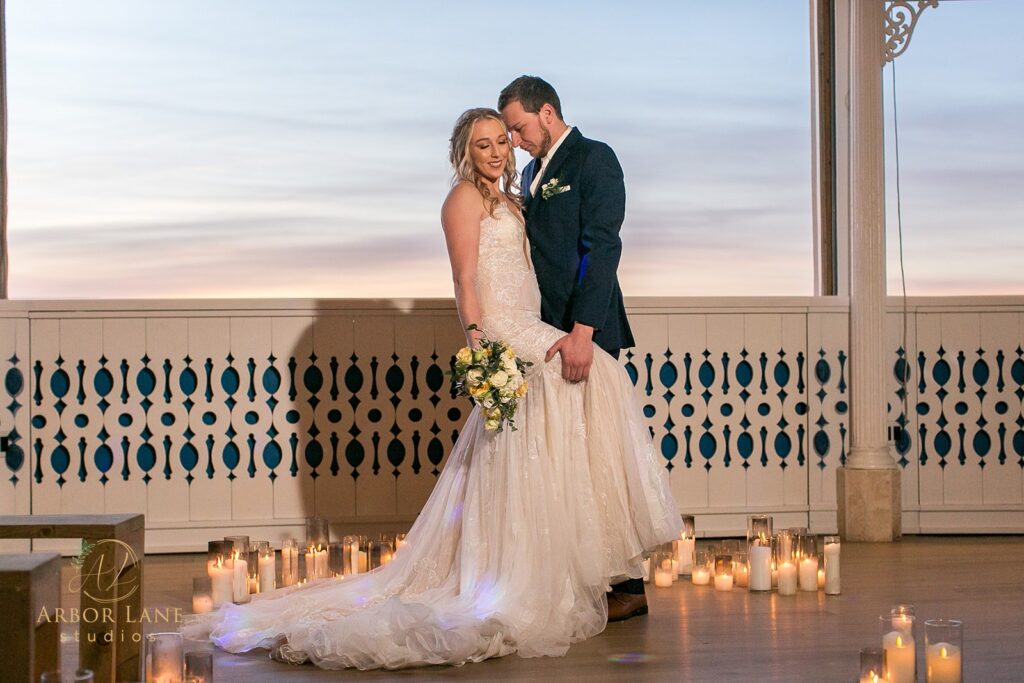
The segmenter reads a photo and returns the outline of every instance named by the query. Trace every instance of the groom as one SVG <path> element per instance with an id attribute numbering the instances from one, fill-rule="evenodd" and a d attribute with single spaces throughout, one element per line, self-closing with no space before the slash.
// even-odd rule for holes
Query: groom
<path id="1" fill-rule="evenodd" d="M 527 233 L 541 294 L 541 313 L 543 320 L 567 333 L 548 350 L 546 361 L 561 353 L 563 378 L 572 381 L 587 380 L 593 359 L 593 343 L 617 358 L 621 348 L 634 346 L 616 273 L 621 251 L 619 233 L 625 211 L 625 190 L 622 170 L 612 149 L 606 144 L 586 138 L 563 121 L 559 97 L 552 86 L 539 77 L 522 75 L 500 92 L 498 107 L 514 144 L 534 157 L 524 170 L 522 180 Z M 612 586 L 608 595 L 609 621 L 618 621 L 648 613 L 642 579 L 630 579 Z"/>

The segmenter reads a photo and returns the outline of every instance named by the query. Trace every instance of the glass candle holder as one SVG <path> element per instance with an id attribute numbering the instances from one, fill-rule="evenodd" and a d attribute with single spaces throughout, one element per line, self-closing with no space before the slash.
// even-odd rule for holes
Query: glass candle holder
<path id="1" fill-rule="evenodd" d="M 193 577 L 192 608 L 192 612 L 196 614 L 213 611 L 212 582 L 210 576 Z"/>
<path id="2" fill-rule="evenodd" d="M 307 547 L 304 554 L 306 573 L 306 579 L 310 581 L 328 577 L 328 550 L 326 546 L 320 545 L 312 545 Z"/>
<path id="3" fill-rule="evenodd" d="M 249 571 L 249 541 L 248 536 L 225 537 L 225 542 L 229 543 L 231 548 L 231 573 L 232 601 L 236 604 L 243 604 L 249 602 L 250 596 Z"/>
<path id="4" fill-rule="evenodd" d="M 673 543 L 679 576 L 691 576 L 693 565 L 693 553 L 695 545 L 695 524 L 694 515 L 681 515 L 682 523 L 682 530 L 679 537 Z"/>
<path id="5" fill-rule="evenodd" d="M 299 569 L 298 565 L 299 557 L 299 549 L 297 539 L 286 539 L 282 542 L 281 555 L 281 585 L 285 587 L 295 585 L 299 579 Z"/>
<path id="6" fill-rule="evenodd" d="M 243 559 L 246 559 L 249 551 L 249 536 L 228 536 L 224 538 L 224 542 L 228 545 L 228 550 L 229 554 L 236 552 L 243 556 Z"/>
<path id="7" fill-rule="evenodd" d="M 899 604 L 894 606 L 890 609 L 891 623 L 892 630 L 909 631 L 913 634 L 916 640 L 917 631 L 915 618 L 915 606 L 907 604 Z"/>
<path id="8" fill-rule="evenodd" d="M 173 632 L 150 633 L 145 636 L 145 681 L 159 681 L 163 683 L 183 683 L 184 661 L 183 641 L 181 633 Z"/>
<path id="9" fill-rule="evenodd" d="M 819 551 L 817 561 L 818 561 L 817 580 L 818 589 L 823 590 L 825 586 L 825 579 L 824 558 L 823 553 Z"/>
<path id="10" fill-rule="evenodd" d="M 743 550 L 733 556 L 733 567 L 734 585 L 738 587 L 748 587 L 749 581 L 749 562 L 747 553 Z"/>
<path id="11" fill-rule="evenodd" d="M 800 591 L 818 591 L 818 558 L 816 538 L 812 535 L 805 535 L 800 537 L 798 549 L 799 555 L 798 565 L 799 587 Z"/>
<path id="12" fill-rule="evenodd" d="M 269 541 L 264 541 L 252 540 L 249 545 L 249 552 L 248 567 L 250 586 L 250 593 L 255 594 L 261 592 L 260 587 L 260 561 L 261 549 L 265 547 L 269 547 Z"/>
<path id="13" fill-rule="evenodd" d="M 344 543 L 341 541 L 336 541 L 328 544 L 328 575 L 332 578 L 344 577 Z"/>
<path id="14" fill-rule="evenodd" d="M 711 581 L 711 575 L 713 568 L 712 564 L 713 560 L 707 549 L 698 549 L 694 551 L 694 561 L 691 576 L 691 582 L 695 585 L 708 585 Z"/>
<path id="15" fill-rule="evenodd" d="M 214 679 L 213 668 L 213 656 L 211 652 L 205 651 L 194 651 L 185 654 L 185 683 L 213 683 Z"/>
<path id="16" fill-rule="evenodd" d="M 900 615 L 895 617 L 890 614 L 879 617 L 881 629 L 882 646 L 886 656 L 885 678 L 888 683 L 916 683 L 916 642 L 914 632 L 914 617 L 909 615 Z"/>
<path id="17" fill-rule="evenodd" d="M 379 558 L 379 566 L 384 566 L 388 564 L 393 560 L 395 551 L 395 541 L 382 541 Z"/>
<path id="18" fill-rule="evenodd" d="M 884 649 L 879 648 L 864 648 L 860 650 L 860 674 L 858 679 L 859 683 L 878 683 L 884 679 L 884 674 L 886 661 Z"/>
<path id="19" fill-rule="evenodd" d="M 772 517 L 765 515 L 748 516 L 747 525 L 747 543 L 749 586 L 750 591 L 770 591 L 772 586 L 771 574 L 772 568 Z"/>
<path id="20" fill-rule="evenodd" d="M 366 573 L 369 569 L 369 538 L 364 535 L 359 535 L 358 538 L 359 544 L 358 565 L 360 573 Z"/>
<path id="21" fill-rule="evenodd" d="M 319 517 L 313 517 L 305 519 L 306 539 L 305 546 L 307 549 L 311 547 L 326 548 L 329 541 L 329 529 L 327 519 Z"/>
<path id="22" fill-rule="evenodd" d="M 779 532 L 776 536 L 775 557 L 777 572 L 778 595 L 787 596 L 795 595 L 798 589 L 798 572 L 797 559 L 792 536 L 788 530 Z"/>
<path id="23" fill-rule="evenodd" d="M 255 543 L 255 552 L 257 565 L 258 587 L 258 593 L 264 593 L 272 591 L 276 588 L 276 553 L 268 541 L 260 541 Z"/>
<path id="24" fill-rule="evenodd" d="M 717 591 L 731 591 L 734 584 L 733 559 L 733 555 L 716 555 L 714 561 L 714 586 Z"/>
<path id="25" fill-rule="evenodd" d="M 824 592 L 828 595 L 836 595 L 840 594 L 840 558 L 841 544 L 839 536 L 824 536 Z"/>
<path id="26" fill-rule="evenodd" d="M 208 551 L 207 574 L 211 582 L 212 609 L 216 609 L 222 605 L 233 601 L 233 564 L 231 558 L 231 545 L 225 541 L 210 541 L 208 545 Z"/>
<path id="27" fill-rule="evenodd" d="M 926 663 L 926 683 L 962 683 L 963 631 L 963 621 L 938 619 L 925 621 Z"/>
<path id="28" fill-rule="evenodd" d="M 360 548 L 359 537 L 354 535 L 348 535 L 342 538 L 343 554 L 343 573 L 345 576 L 358 574 L 358 561 Z"/>
<path id="29" fill-rule="evenodd" d="M 664 588 L 671 587 L 677 574 L 673 550 L 669 544 L 664 544 L 657 549 L 651 556 L 651 562 L 653 570 L 653 582 L 655 586 Z"/>

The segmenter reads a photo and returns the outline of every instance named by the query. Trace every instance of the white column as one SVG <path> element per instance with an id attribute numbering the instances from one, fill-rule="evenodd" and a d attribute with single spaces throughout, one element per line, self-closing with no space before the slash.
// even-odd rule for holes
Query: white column
<path id="1" fill-rule="evenodd" d="M 882 88 L 882 72 L 884 57 L 884 6 L 882 0 L 866 0 L 851 3 L 850 48 L 851 163 L 850 292 L 850 344 L 851 448 L 846 465 L 847 469 L 896 469 L 888 443 L 886 424 L 887 380 L 884 323 L 884 308 L 886 288 L 885 237 L 884 134 Z"/>

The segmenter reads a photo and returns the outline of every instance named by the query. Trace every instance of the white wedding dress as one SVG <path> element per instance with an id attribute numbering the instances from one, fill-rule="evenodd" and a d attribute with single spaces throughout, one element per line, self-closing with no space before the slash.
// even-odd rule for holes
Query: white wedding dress
<path id="1" fill-rule="evenodd" d="M 253 597 L 250 603 L 187 618 L 183 630 L 187 637 L 206 638 L 231 653 L 269 647 L 275 658 L 296 663 L 310 661 L 322 668 L 398 668 L 431 664 L 457 664 L 515 653 L 524 657 L 564 655 L 572 643 L 602 632 L 607 622 L 606 589 L 617 580 L 642 577 L 642 552 L 677 537 L 681 523 L 662 462 L 656 453 L 626 372 L 613 357 L 596 348 L 588 382 L 571 383 L 562 379 L 559 358 L 544 364 L 545 351 L 564 333 L 540 320 L 540 296 L 521 221 L 504 206 L 481 223 L 477 287 L 482 311 L 481 327 L 490 338 L 504 341 L 533 365 L 528 371 L 529 389 L 516 414 L 517 431 L 486 432 L 478 407 L 472 411 L 429 498 L 392 563 L 370 573 L 342 579 L 326 579 Z"/>

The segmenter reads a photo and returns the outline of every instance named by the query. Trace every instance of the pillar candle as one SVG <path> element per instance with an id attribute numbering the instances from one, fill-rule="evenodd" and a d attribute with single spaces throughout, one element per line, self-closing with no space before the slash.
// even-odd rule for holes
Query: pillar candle
<path id="1" fill-rule="evenodd" d="M 748 586 L 749 578 L 749 570 L 746 562 L 736 563 L 734 567 L 734 573 L 735 585 L 739 587 L 744 587 Z"/>
<path id="2" fill-rule="evenodd" d="M 222 562 L 215 564 L 210 564 L 208 568 L 208 573 L 211 580 L 213 607 L 218 608 L 223 604 L 232 602 L 233 591 L 232 586 L 232 569 Z"/>
<path id="3" fill-rule="evenodd" d="M 799 567 L 799 589 L 805 591 L 816 591 L 818 587 L 817 580 L 818 561 L 816 556 L 805 557 L 800 560 Z"/>
<path id="4" fill-rule="evenodd" d="M 297 567 L 298 557 L 297 548 L 286 546 L 281 549 L 282 579 L 282 586 L 292 586 L 297 581 Z"/>
<path id="5" fill-rule="evenodd" d="M 258 565 L 259 573 L 259 592 L 264 593 L 274 590 L 276 577 L 275 576 L 276 567 L 275 556 L 272 552 L 271 554 L 260 556 Z"/>
<path id="6" fill-rule="evenodd" d="M 316 562 L 316 548 L 311 546 L 312 547 L 307 548 L 305 555 L 305 567 L 306 579 L 311 581 L 318 578 Z"/>
<path id="7" fill-rule="evenodd" d="M 750 565 L 749 580 L 749 586 L 750 590 L 759 591 L 764 591 L 771 590 L 771 548 L 766 545 L 753 545 L 750 547 L 749 560 Z"/>
<path id="8" fill-rule="evenodd" d="M 825 572 L 824 567 L 819 567 L 817 571 L 817 585 L 818 589 L 823 589 L 825 585 Z"/>
<path id="9" fill-rule="evenodd" d="M 962 683 L 962 657 L 960 649 L 956 646 L 949 643 L 940 642 L 928 645 L 926 652 L 926 679 L 928 683 Z"/>
<path id="10" fill-rule="evenodd" d="M 236 603 L 245 603 L 249 601 L 248 564 L 246 560 L 236 554 L 233 559 L 232 588 L 232 600 Z"/>
<path id="11" fill-rule="evenodd" d="M 693 564 L 693 556 L 695 539 L 691 538 L 685 538 L 674 541 L 676 553 L 676 557 L 678 561 L 678 573 L 681 575 L 687 575 L 692 572 Z"/>
<path id="12" fill-rule="evenodd" d="M 202 594 L 194 594 L 192 600 L 192 612 L 197 614 L 212 611 L 213 607 L 213 600 L 210 595 Z"/>
<path id="13" fill-rule="evenodd" d="M 321 548 L 316 551 L 316 556 L 315 560 L 316 564 L 316 574 L 318 578 L 324 578 L 328 576 L 328 552 L 326 548 Z"/>
<path id="14" fill-rule="evenodd" d="M 672 587 L 674 576 L 674 566 L 672 560 L 663 560 L 655 569 L 654 584 L 658 587 Z"/>
<path id="15" fill-rule="evenodd" d="M 364 573 L 368 571 L 368 553 L 364 550 L 360 550 L 359 553 L 358 563 L 359 573 Z"/>
<path id="16" fill-rule="evenodd" d="M 781 595 L 792 595 L 796 594 L 798 584 L 797 567 L 793 562 L 786 561 L 779 566 L 778 573 L 778 593 Z"/>
<path id="17" fill-rule="evenodd" d="M 883 646 L 886 656 L 886 679 L 891 683 L 916 683 L 916 663 L 915 642 L 906 632 L 892 631 L 883 635 Z"/>
<path id="18" fill-rule="evenodd" d="M 837 542 L 825 544 L 824 554 L 825 558 L 825 593 L 831 595 L 836 595 L 840 593 L 840 554 L 841 544 Z"/>
<path id="19" fill-rule="evenodd" d="M 693 585 L 708 585 L 710 582 L 710 570 L 705 566 L 695 566 L 692 571 L 691 578 Z"/>

